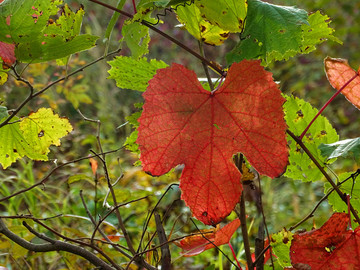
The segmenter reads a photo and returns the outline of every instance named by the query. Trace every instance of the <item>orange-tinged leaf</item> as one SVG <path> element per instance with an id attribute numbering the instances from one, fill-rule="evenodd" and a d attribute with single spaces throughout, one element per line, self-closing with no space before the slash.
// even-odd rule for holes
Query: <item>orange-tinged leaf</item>
<path id="1" fill-rule="evenodd" d="M 313 230 L 312 231 L 295 235 L 292 241 L 290 254 L 292 263 L 295 269 L 301 269 L 301 267 L 308 267 L 303 269 L 321 270 L 332 269 L 332 270 L 341 269 L 360 269 L 360 235 L 359 226 L 355 231 L 351 230 L 346 230 L 349 222 L 349 216 L 344 213 L 335 213 L 321 228 Z"/>
<path id="2" fill-rule="evenodd" d="M 124 237 L 121 235 L 107 235 L 107 238 L 112 241 L 115 242 L 121 241 L 119 240 L 122 238 Z M 104 241 L 106 241 L 106 239 L 104 238 L 101 239 Z"/>
<path id="3" fill-rule="evenodd" d="M 352 69 L 349 65 L 347 59 L 342 59 L 326 57 L 324 61 L 326 74 L 329 82 L 335 89 L 340 90 L 344 85 L 348 83 L 348 84 L 341 92 L 353 105 L 360 109 L 360 78 L 359 73 Z"/>
<path id="4" fill-rule="evenodd" d="M 184 250 L 182 252 L 186 258 L 187 257 L 194 256 L 199 254 L 206 250 L 222 245 L 229 243 L 232 236 L 240 225 L 240 219 L 235 219 L 235 220 L 226 225 L 222 229 L 218 226 L 212 230 L 201 230 L 201 235 L 188 236 L 180 241 L 174 243 Z"/>
<path id="5" fill-rule="evenodd" d="M 14 51 L 15 49 L 15 45 L 6 43 L 0 41 L 0 56 L 5 64 L 9 66 L 10 66 L 15 63 L 16 59 Z"/>
<path id="6" fill-rule="evenodd" d="M 89 162 L 94 176 L 96 175 L 96 173 L 98 166 L 98 162 L 93 158 L 89 158 Z"/>
<path id="7" fill-rule="evenodd" d="M 195 217 L 204 223 L 214 225 L 218 223 L 231 212 L 241 196 L 242 186 L 240 181 L 241 175 L 233 162 L 232 156 L 241 151 L 254 168 L 260 173 L 272 177 L 276 177 L 283 173 L 288 161 L 288 151 L 285 133 L 286 127 L 282 106 L 285 100 L 272 78 L 272 74 L 264 70 L 259 61 L 249 60 L 244 60 L 240 63 L 234 63 L 230 68 L 224 84 L 215 92 L 206 91 L 198 81 L 195 73 L 178 64 L 174 64 L 167 68 L 158 70 L 157 74 L 149 82 L 149 86 L 144 94 L 145 102 L 142 115 L 139 119 L 138 137 L 137 141 L 141 154 L 140 158 L 144 170 L 155 176 L 162 175 L 181 163 L 185 165 L 180 181 L 180 186 L 183 198 Z"/>

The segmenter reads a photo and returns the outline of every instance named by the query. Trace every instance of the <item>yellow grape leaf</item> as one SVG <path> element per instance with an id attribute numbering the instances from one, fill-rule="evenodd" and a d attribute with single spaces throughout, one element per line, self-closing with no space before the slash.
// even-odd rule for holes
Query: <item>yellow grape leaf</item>
<path id="1" fill-rule="evenodd" d="M 32 151 L 22 133 L 20 130 L 20 122 L 14 122 L 16 123 L 6 125 L 0 128 L 0 136 L 1 140 L 0 145 L 0 163 L 4 169 L 5 169 L 18 159 L 27 156 L 32 159 L 39 160 L 46 158 L 46 156 L 40 155 L 36 153 L 32 152 Z M 14 117 L 12 121 L 19 121 L 19 119 Z"/>
<path id="2" fill-rule="evenodd" d="M 37 112 L 31 113 L 28 117 L 23 119 L 20 123 L 20 128 L 29 145 L 33 151 L 40 154 L 45 155 L 50 151 L 48 146 L 52 145 L 59 146 L 60 144 L 60 138 L 66 135 L 71 131 L 72 131 L 72 127 L 68 120 L 64 118 L 60 118 L 58 115 L 54 114 L 51 109 L 44 108 L 40 108 Z"/>
<path id="3" fill-rule="evenodd" d="M 189 5 L 182 6 L 180 5 L 176 10 L 178 20 L 182 23 L 191 35 L 207 44 L 214 45 L 220 45 L 227 39 L 229 35 L 229 31 L 227 31 L 214 24 L 212 24 L 201 17 L 201 13 L 199 9 L 196 5 L 192 5 L 188 6 Z"/>
<path id="4" fill-rule="evenodd" d="M 18 159 L 26 156 L 34 160 L 48 160 L 47 155 L 49 151 L 49 146 L 53 144 L 57 146 L 60 145 L 60 138 L 64 136 L 73 129 L 72 127 L 67 119 L 60 118 L 58 115 L 53 114 L 51 109 L 40 108 L 36 113 L 31 113 L 28 117 L 21 119 L 14 117 L 11 124 L 8 124 L 0 128 L 0 163 L 4 169 L 5 169 Z"/>
<path id="5" fill-rule="evenodd" d="M 242 165 L 242 174 L 241 181 L 244 183 L 245 182 L 254 180 L 255 176 L 256 175 L 252 172 L 250 170 L 247 166 L 245 162 Z"/>

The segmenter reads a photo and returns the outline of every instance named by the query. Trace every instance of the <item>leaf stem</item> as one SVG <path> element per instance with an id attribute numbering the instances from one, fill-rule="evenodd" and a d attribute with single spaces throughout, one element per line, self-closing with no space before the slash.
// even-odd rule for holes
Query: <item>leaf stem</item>
<path id="1" fill-rule="evenodd" d="M 325 177 L 327 180 L 338 194 L 343 201 L 347 204 L 346 195 L 339 188 L 334 182 L 324 169 L 312 154 L 302 141 L 302 140 L 289 130 L 287 130 L 287 133 L 294 139 L 296 143 L 300 145 L 300 146 L 306 153 L 313 162 Z M 357 223 L 360 224 L 360 219 L 356 211 L 351 204 L 349 204 L 350 210 L 353 215 L 355 218 Z"/>
<path id="2" fill-rule="evenodd" d="M 211 92 L 214 90 L 214 86 L 212 82 L 211 76 L 210 76 L 208 67 L 203 61 L 202 63 L 204 70 L 206 76 L 208 81 Z M 202 57 L 205 57 L 203 45 L 203 42 L 199 41 L 198 42 L 199 46 L 199 50 Z"/>
<path id="3" fill-rule="evenodd" d="M 181 42 L 172 37 L 164 32 L 158 29 L 145 20 L 142 20 L 141 23 L 142 24 L 146 26 L 150 29 L 156 32 L 161 35 L 165 38 L 171 41 L 191 54 L 197 58 L 203 63 L 209 66 L 221 75 L 223 76 L 225 75 L 224 71 L 210 61 L 203 57 L 199 54 L 188 47 Z M 105 3 L 101 2 L 97 0 L 88 0 L 90 1 L 108 8 L 120 13 L 130 18 L 133 18 L 133 15 L 130 14 L 114 7 Z"/>
<path id="4" fill-rule="evenodd" d="M 138 13 L 137 12 L 135 1 L 136 0 L 132 0 L 133 7 L 134 11 L 134 14 Z"/>
<path id="5" fill-rule="evenodd" d="M 235 260 L 240 270 L 242 270 L 241 266 L 238 260 L 237 260 L 235 252 L 230 242 L 229 241 L 228 246 L 229 246 Z"/>
<path id="6" fill-rule="evenodd" d="M 343 89 L 349 85 L 359 74 L 357 73 L 350 79 L 331 97 L 319 111 L 316 115 L 308 125 L 299 137 L 301 141 L 313 123 L 317 118 L 325 109 L 335 98 L 335 97 L 341 93 Z"/>

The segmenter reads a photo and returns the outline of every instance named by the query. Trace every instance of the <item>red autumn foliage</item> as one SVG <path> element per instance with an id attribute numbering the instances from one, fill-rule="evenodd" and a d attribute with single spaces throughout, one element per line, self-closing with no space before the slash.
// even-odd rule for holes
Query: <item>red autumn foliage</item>
<path id="1" fill-rule="evenodd" d="M 348 84 L 341 92 L 353 105 L 360 109 L 360 77 L 358 73 L 350 67 L 347 60 L 327 57 L 324 62 L 325 66 L 326 74 L 329 82 L 335 89 L 340 90 L 347 82 Z M 349 84 L 348 82 L 351 80 Z"/>
<path id="2" fill-rule="evenodd" d="M 239 152 L 243 153 L 254 168 L 260 173 L 272 177 L 276 177 L 283 173 L 288 161 L 288 151 L 285 133 L 286 127 L 282 106 L 284 100 L 279 89 L 272 79 L 272 74 L 264 70 L 259 61 L 244 60 L 240 63 L 234 63 L 229 70 L 224 84 L 214 92 L 206 91 L 199 82 L 195 73 L 178 64 L 174 64 L 170 67 L 159 70 L 155 76 L 149 82 L 149 86 L 144 94 L 145 102 L 142 115 L 139 119 L 139 133 L 137 141 L 140 147 L 143 169 L 154 176 L 162 175 L 179 164 L 185 165 L 180 181 L 180 187 L 182 191 L 182 198 L 191 209 L 195 217 L 204 223 L 214 225 L 218 223 L 231 212 L 241 196 L 242 186 L 240 180 L 241 176 L 232 159 L 233 155 Z"/>
<path id="3" fill-rule="evenodd" d="M 5 64 L 9 66 L 10 66 L 15 63 L 16 59 L 14 51 L 15 49 L 15 45 L 6 43 L 0 41 L 0 56 Z"/>
<path id="4" fill-rule="evenodd" d="M 334 213 L 330 219 L 320 228 L 312 231 L 295 235 L 291 245 L 290 251 L 291 261 L 295 269 L 305 269 L 320 270 L 331 269 L 335 270 L 360 269 L 360 232 L 358 227 L 355 231 L 346 229 L 349 223 L 349 216 L 344 213 Z"/>
<path id="5" fill-rule="evenodd" d="M 183 253 L 185 257 L 195 256 L 201 253 L 206 250 L 222 245 L 229 243 L 232 236 L 240 225 L 240 219 L 235 219 L 235 220 L 226 225 L 222 229 L 218 225 L 215 229 L 209 230 L 201 230 L 202 235 L 197 235 L 189 236 L 185 238 L 180 241 L 174 243 L 178 246 L 183 249 Z"/>

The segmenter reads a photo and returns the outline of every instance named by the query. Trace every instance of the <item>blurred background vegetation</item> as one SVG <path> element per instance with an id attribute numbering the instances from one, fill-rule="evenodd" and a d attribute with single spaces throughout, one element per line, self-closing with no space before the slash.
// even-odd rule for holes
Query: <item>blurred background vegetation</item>
<path id="1" fill-rule="evenodd" d="M 99 151 L 96 137 L 98 125 L 84 120 L 78 110 L 86 117 L 101 121 L 100 138 L 104 151 L 120 148 L 132 130 L 125 118 L 137 110 L 133 104 L 142 101 L 141 92 L 117 88 L 113 80 L 107 80 L 109 66 L 106 61 L 102 61 L 52 88 L 39 98 L 32 101 L 20 114 L 24 115 L 41 107 L 51 107 L 58 113 L 69 118 L 75 130 L 63 140 L 61 147 L 52 149 L 51 162 L 34 162 L 27 159 L 19 161 L 9 169 L 0 171 L 1 182 L 0 191 L 3 197 L 38 181 L 47 174 L 55 162 L 60 163 L 88 155 L 90 150 Z M 310 12 L 320 10 L 331 18 L 335 34 L 343 43 L 325 42 L 314 52 L 292 58 L 287 61 L 275 63 L 268 67 L 284 93 L 293 94 L 304 99 L 319 109 L 334 93 L 324 74 L 323 60 L 326 56 L 349 59 L 350 64 L 355 70 L 360 64 L 359 37 L 360 33 L 360 2 L 347 0 L 343 1 L 320 0 L 284 1 L 266 1 L 281 5 L 295 5 Z M 59 169 L 44 186 L 18 196 L 1 205 L 2 215 L 31 214 L 41 219 L 62 213 L 63 217 L 48 219 L 47 224 L 68 237 L 89 238 L 93 229 L 78 194 L 82 190 L 89 209 L 95 217 L 108 211 L 102 204 L 108 190 L 100 162 L 96 175 L 93 174 L 88 159 Z M 171 183 L 177 183 L 181 170 L 177 169 L 161 177 L 154 178 L 141 171 L 141 167 L 132 166 L 138 157 L 124 149 L 107 156 L 107 164 L 112 180 L 120 179 L 115 188 L 119 203 L 146 196 L 143 200 L 130 204 L 120 210 L 129 231 L 137 246 L 147 216 Z M 294 224 L 311 211 L 315 204 L 323 195 L 323 182 L 307 183 L 281 178 L 272 180 L 265 177 L 261 179 L 262 198 L 269 232 L 275 233 Z M 55 62 L 29 65 L 22 74 L 38 88 L 76 68 L 103 55 L 107 41 L 102 38 L 113 12 L 88 1 L 67 1 L 74 11 L 83 3 L 86 12 L 83 23 L 83 32 L 100 36 L 95 49 L 72 56 L 67 67 L 58 67 Z M 41 254 L 29 253 L 1 237 L 0 247 L 3 252 L 0 257 L 1 263 L 11 269 L 91 269 L 89 265 L 75 256 L 62 253 Z M 175 186 L 166 194 L 158 209 L 164 216 L 166 233 L 173 238 L 197 231 L 189 211 L 180 200 L 180 190 Z M 359 111 L 339 95 L 324 113 L 339 133 L 341 139 L 359 137 Z M 151 33 L 150 54 L 146 57 L 160 59 L 169 64 L 173 62 L 180 63 L 197 72 L 200 77 L 204 77 L 201 63 L 183 50 L 155 33 Z M 217 269 L 229 269 L 230 265 L 216 249 L 208 251 L 199 256 L 188 258 L 180 257 L 180 248 L 170 245 L 175 269 L 203 269 L 213 263 Z M 0 101 L 9 108 L 14 108 L 22 102 L 28 91 L 25 86 L 11 79 L 0 90 Z M 177 26 L 175 14 L 169 13 L 162 20 L 166 23 L 156 26 L 196 50 L 199 42 Z M 234 34 L 222 47 L 204 46 L 207 58 L 226 66 L 225 55 L 240 39 Z M 261 218 L 254 202 L 260 193 L 247 193 L 247 209 L 251 238 L 255 238 Z M 319 227 L 331 214 L 331 208 L 325 201 L 313 218 L 301 226 L 309 230 L 314 225 Z M 343 160 L 332 165 L 332 169 L 338 173 L 356 171 L 358 164 L 353 160 Z M 114 29 L 109 45 L 110 51 L 118 48 L 122 25 L 125 18 L 120 18 Z M 21 225 L 21 220 L 11 220 L 11 229 L 31 240 L 31 235 Z M 116 216 L 110 216 L 104 229 L 109 235 L 118 234 Z M 242 251 L 242 239 L 239 232 L 232 240 L 233 248 L 244 258 Z M 105 250 L 120 262 L 126 260 L 109 247 L 103 246 Z M 145 235 L 147 241 L 155 231 L 155 225 L 152 219 Z M 131 0 L 127 3 L 124 9 L 132 14 Z M 157 260 L 156 253 L 147 255 L 149 260 Z M 119 55 L 130 55 L 125 47 Z M 222 250 L 230 256 L 230 249 L 226 246 Z M 115 6 L 117 1 L 111 0 L 106 3 Z M 200 229 L 205 227 L 194 220 Z M 156 245 L 155 237 L 149 245 Z M 121 237 L 118 243 L 126 245 Z M 235 218 L 233 213 L 227 220 Z"/>

